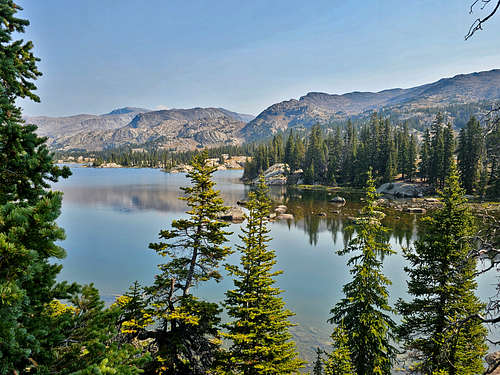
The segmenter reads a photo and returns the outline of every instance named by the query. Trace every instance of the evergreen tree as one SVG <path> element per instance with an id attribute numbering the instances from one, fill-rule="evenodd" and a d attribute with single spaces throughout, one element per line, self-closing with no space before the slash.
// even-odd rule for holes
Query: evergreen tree
<path id="1" fill-rule="evenodd" d="M 490 126 L 491 130 L 486 137 L 486 163 L 488 167 L 490 172 L 488 180 L 490 185 L 487 189 L 487 195 L 493 197 L 500 197 L 500 118 L 497 118 Z"/>
<path id="2" fill-rule="evenodd" d="M 458 166 L 460 173 L 461 181 L 467 193 L 472 194 L 478 187 L 481 168 L 481 160 L 484 153 L 484 140 L 480 123 L 473 116 L 468 122 L 466 126 L 461 130 L 459 138 L 458 155 Z"/>
<path id="3" fill-rule="evenodd" d="M 410 137 L 408 153 L 407 164 L 406 170 L 408 175 L 407 176 L 410 181 L 411 181 L 415 178 L 416 174 L 417 166 L 416 167 L 417 157 L 417 143 L 414 136 L 413 133 Z"/>
<path id="4" fill-rule="evenodd" d="M 450 122 L 444 129 L 443 135 L 444 143 L 443 163 L 443 167 L 442 176 L 440 177 L 444 184 L 445 179 L 446 179 L 450 172 L 451 168 L 454 163 L 455 142 L 452 127 Z"/>
<path id="5" fill-rule="evenodd" d="M 327 183 L 330 185 L 336 185 L 338 176 L 339 177 L 342 164 L 342 160 L 343 142 L 341 135 L 341 130 L 339 126 L 336 129 L 335 136 L 328 141 L 328 155 L 327 178 Z"/>
<path id="6" fill-rule="evenodd" d="M 149 362 L 150 356 L 146 349 L 139 344 L 132 345 L 120 337 L 124 329 L 121 325 L 123 311 L 120 303 L 116 303 L 108 308 L 104 308 L 104 302 L 100 299 L 98 291 L 91 285 L 82 287 L 81 293 L 75 294 L 71 299 L 71 305 L 66 305 L 54 299 L 44 311 L 41 318 L 45 319 L 45 328 L 51 332 L 50 351 L 46 352 L 48 357 L 32 363 L 28 371 L 40 374 L 123 374 L 129 375 L 142 373 L 141 369 Z"/>
<path id="7" fill-rule="evenodd" d="M 474 293 L 477 286 L 475 279 L 476 262 L 474 258 L 469 256 L 472 246 L 469 239 L 475 234 L 475 226 L 472 217 L 465 204 L 464 192 L 459 186 L 456 168 L 453 163 L 442 194 L 444 206 L 431 216 L 423 219 L 424 231 L 421 238 L 415 242 L 414 251 L 406 251 L 405 255 L 411 265 L 405 268 L 409 276 L 408 291 L 413 298 L 410 302 L 398 301 L 398 308 L 403 317 L 403 323 L 400 330 L 405 343 L 405 347 L 415 355 L 417 362 L 417 370 L 423 373 L 432 373 L 438 370 L 444 370 L 450 375 L 459 375 L 477 374 L 483 371 L 482 359 L 486 352 L 485 340 L 486 332 L 479 321 L 472 319 L 456 324 L 467 317 L 480 312 L 484 307 Z"/>
<path id="8" fill-rule="evenodd" d="M 310 184 L 323 182 L 325 178 L 327 166 L 324 145 L 324 141 L 320 125 L 316 125 L 312 127 L 309 137 L 308 145 L 305 157 L 304 171 L 313 172 L 307 178 Z"/>
<path id="9" fill-rule="evenodd" d="M 222 278 L 217 268 L 230 252 L 228 247 L 223 246 L 229 233 L 224 229 L 229 225 L 219 220 L 219 216 L 227 210 L 219 193 L 214 190 L 212 175 L 217 168 L 208 165 L 205 153 L 194 157 L 192 161 L 193 170 L 186 175 L 191 181 L 191 186 L 182 188 L 185 194 L 182 198 L 188 205 L 188 218 L 172 221 L 172 229 L 159 232 L 162 242 L 149 244 L 151 248 L 164 257 L 168 257 L 167 263 L 158 265 L 161 273 L 157 275 L 153 286 L 147 289 L 150 295 L 151 313 L 158 326 L 157 331 L 151 334 L 158 348 L 154 364 L 157 369 L 161 369 L 169 374 L 205 374 L 213 364 L 215 353 L 218 349 L 218 343 L 212 339 L 218 335 L 217 330 L 219 307 L 215 304 L 200 300 L 191 295 L 191 288 L 202 282 L 210 280 L 218 281 Z"/>
<path id="10" fill-rule="evenodd" d="M 276 263 L 274 251 L 268 249 L 266 244 L 269 240 L 267 224 L 270 211 L 270 201 L 267 195 L 268 190 L 261 175 L 257 189 L 249 194 L 247 223 L 240 237 L 244 243 L 238 247 L 242 254 L 239 266 L 233 265 L 226 265 L 227 270 L 234 278 L 235 289 L 226 292 L 225 306 L 228 314 L 233 320 L 225 325 L 227 332 L 222 335 L 231 340 L 227 365 L 232 373 L 248 375 L 259 374 L 290 374 L 297 373 L 304 363 L 298 359 L 289 329 L 292 325 L 288 319 L 294 314 L 285 308 L 285 304 L 280 295 L 282 291 L 274 285 L 274 278 L 283 272 L 271 270 Z"/>
<path id="11" fill-rule="evenodd" d="M 293 133 L 293 131 L 290 131 L 285 148 L 284 162 L 288 165 L 289 169 L 289 172 L 292 173 L 297 169 L 296 150 L 295 141 Z"/>
<path id="12" fill-rule="evenodd" d="M 46 345 L 53 339 L 45 325 L 46 321 L 42 316 L 47 305 L 55 298 L 67 298 L 76 288 L 56 283 L 56 276 L 62 268 L 53 261 L 65 257 L 65 251 L 55 243 L 64 238 L 64 231 L 54 223 L 60 212 L 62 195 L 49 190 L 50 183 L 70 175 L 69 169 L 55 166 L 52 157 L 45 144 L 45 138 L 38 137 L 35 132 L 36 126 L 23 124 L 20 108 L 15 105 L 17 98 L 27 98 L 38 102 L 33 81 L 41 75 L 36 66 L 39 59 L 32 54 L 33 44 L 22 40 L 13 40 L 13 36 L 23 32 L 30 21 L 16 17 L 16 13 L 23 9 L 12 1 L 2 0 L 0 4 L 0 76 L 2 83 L 0 91 L 0 374 L 23 371 L 33 366 L 33 362 L 45 357 L 50 348 Z"/>
<path id="13" fill-rule="evenodd" d="M 351 352 L 349 348 L 349 338 L 342 324 L 339 324 L 334 330 L 332 337 L 333 349 L 331 353 L 329 353 L 325 363 L 325 375 L 355 375 L 355 373 L 351 357 Z"/>
<path id="14" fill-rule="evenodd" d="M 431 138 L 430 134 L 429 129 L 426 129 L 423 140 L 421 150 L 421 159 L 419 167 L 419 174 L 421 178 L 427 181 L 429 178 L 430 168 L 431 160 L 430 162 L 431 148 Z"/>
<path id="15" fill-rule="evenodd" d="M 410 141 L 408 126 L 405 122 L 402 132 L 398 132 L 398 170 L 401 174 L 403 180 L 408 177 L 408 172 L 409 172 L 408 168 L 410 163 L 409 158 L 409 139 Z"/>
<path id="16" fill-rule="evenodd" d="M 352 182 L 356 173 L 355 174 L 357 151 L 357 138 L 355 130 L 353 125 L 350 119 L 347 124 L 346 137 L 344 144 L 344 152 L 343 150 L 344 158 L 344 162 L 342 168 L 342 180 L 346 183 Z"/>
<path id="17" fill-rule="evenodd" d="M 313 370 L 313 375 L 323 375 L 323 361 L 322 357 L 323 351 L 318 347 L 315 352 L 316 354 L 316 359 L 314 363 Z"/>
<path id="18" fill-rule="evenodd" d="M 392 310 L 388 304 L 388 294 L 387 287 L 391 281 L 382 274 L 383 258 L 393 253 L 388 242 L 385 228 L 381 226 L 375 206 L 375 201 L 377 196 L 371 171 L 368 174 L 366 193 L 366 204 L 362 210 L 363 216 L 356 219 L 356 235 L 339 254 L 343 255 L 353 252 L 357 253 L 347 263 L 352 267 L 350 271 L 354 279 L 343 287 L 345 297 L 335 305 L 331 311 L 333 315 L 329 321 L 338 325 L 342 323 L 347 335 L 347 345 L 350 352 L 355 373 L 360 375 L 373 374 L 390 374 L 392 362 L 394 358 L 395 350 L 392 345 L 395 324 L 389 315 Z"/>
<path id="19" fill-rule="evenodd" d="M 435 120 L 432 125 L 431 130 L 432 137 L 431 148 L 431 153 L 429 169 L 429 179 L 431 183 L 439 187 L 441 187 L 444 180 L 444 159 L 445 149 L 443 130 L 443 125 L 444 119 L 441 113 L 438 113 Z"/>

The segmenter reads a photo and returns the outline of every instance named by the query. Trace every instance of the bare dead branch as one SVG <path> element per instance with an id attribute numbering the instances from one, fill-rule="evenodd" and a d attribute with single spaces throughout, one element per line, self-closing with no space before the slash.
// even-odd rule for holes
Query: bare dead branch
<path id="1" fill-rule="evenodd" d="M 467 40 L 474 35 L 475 32 L 482 29 L 483 24 L 489 20 L 497 11 L 500 7 L 500 0 L 497 0 L 496 4 L 492 11 L 484 18 L 477 18 L 472 25 L 471 25 L 467 34 L 464 39 Z M 474 0 L 470 8 L 469 14 L 472 14 L 475 6 L 480 2 L 483 5 L 479 8 L 482 10 L 492 1 L 490 0 Z"/>

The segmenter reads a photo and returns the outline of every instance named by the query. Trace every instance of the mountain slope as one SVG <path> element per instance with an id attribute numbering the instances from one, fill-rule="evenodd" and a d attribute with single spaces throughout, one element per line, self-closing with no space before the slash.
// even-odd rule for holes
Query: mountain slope
<path id="1" fill-rule="evenodd" d="M 482 72 L 458 75 L 451 78 L 444 78 L 432 83 L 405 89 L 397 88 L 375 92 L 352 92 L 341 95 L 316 92 L 311 92 L 304 96 L 274 104 L 255 117 L 230 111 L 223 108 L 200 108 L 153 111 L 139 108 L 127 107 L 115 110 L 103 115 L 81 115 L 57 118 L 45 117 L 31 117 L 26 120 L 39 126 L 38 134 L 49 136 L 49 143 L 52 148 L 97 150 L 125 145 L 138 145 L 150 142 L 169 149 L 182 150 L 231 144 L 260 139 L 294 127 L 309 127 L 317 123 L 327 123 L 369 117 L 375 110 L 397 121 L 414 120 L 412 127 L 421 128 L 431 122 L 437 110 L 445 112 L 448 121 L 454 121 L 456 126 L 462 126 L 472 113 L 477 115 L 500 99 L 500 69 Z"/>
<path id="2" fill-rule="evenodd" d="M 268 136 L 295 126 L 304 126 L 308 127 L 316 123 L 324 123 L 356 116 L 368 115 L 372 111 L 383 109 L 403 114 L 408 118 L 408 113 L 420 116 L 419 109 L 442 107 L 452 104 L 466 104 L 500 99 L 500 69 L 482 72 L 458 75 L 454 77 L 442 79 L 436 82 L 407 89 L 396 88 L 375 93 L 369 92 L 354 92 L 341 95 L 312 92 L 298 99 L 293 99 L 272 105 L 247 124 L 241 133 L 244 137 L 250 140 Z"/>
<path id="3" fill-rule="evenodd" d="M 236 119 L 219 108 L 194 108 L 192 109 L 177 109 L 145 112 L 138 114 L 126 125 L 119 128 L 100 131 L 81 132 L 73 135 L 58 137 L 54 147 L 60 149 L 70 149 L 79 148 L 89 150 L 100 150 L 105 148 L 154 142 L 159 146 L 170 149 L 181 150 L 193 149 L 197 147 L 210 147 L 227 144 L 237 144 L 242 142 L 239 133 L 246 123 Z"/>
<path id="4" fill-rule="evenodd" d="M 37 133 L 42 136 L 47 136 L 49 144 L 57 143 L 57 138 L 71 136 L 83 132 L 88 132 L 98 130 L 100 131 L 120 128 L 126 125 L 138 114 L 148 112 L 148 109 L 127 107 L 114 110 L 104 115 L 93 115 L 85 114 L 63 117 L 49 117 L 43 116 L 25 117 L 24 120 L 28 123 L 38 125 Z"/>

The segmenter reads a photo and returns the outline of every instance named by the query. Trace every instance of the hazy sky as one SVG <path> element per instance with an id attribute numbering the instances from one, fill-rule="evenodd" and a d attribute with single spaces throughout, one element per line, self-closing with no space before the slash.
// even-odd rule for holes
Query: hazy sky
<path id="1" fill-rule="evenodd" d="M 209 1 L 193 0 L 17 0 L 23 9 L 20 15 L 32 21 L 24 37 L 33 40 L 43 76 L 37 82 L 41 104 L 21 101 L 25 114 L 58 116 L 82 113 L 105 113 L 122 106 L 136 106 L 154 109 L 218 106 L 245 113 L 257 114 L 273 103 L 302 96 L 311 91 L 343 94 L 352 91 L 377 91 L 389 88 L 414 86 L 457 74 L 500 68 L 500 13 L 469 41 L 464 41 L 464 37 L 475 16 L 485 14 L 478 9 L 472 16 L 468 12 L 471 0 L 356 0 L 299 0 L 213 0 Z"/>

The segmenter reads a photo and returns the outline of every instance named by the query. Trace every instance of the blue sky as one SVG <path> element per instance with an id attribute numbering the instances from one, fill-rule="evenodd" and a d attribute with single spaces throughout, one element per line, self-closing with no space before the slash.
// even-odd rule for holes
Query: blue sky
<path id="1" fill-rule="evenodd" d="M 302 96 L 311 90 L 339 94 L 352 91 L 377 91 L 389 88 L 414 86 L 457 74 L 500 68 L 500 13 L 470 40 L 464 42 L 464 36 L 475 17 L 485 13 L 478 9 L 472 16 L 468 12 L 471 1 L 399 0 L 340 1 L 336 0 L 299 1 L 263 0 L 244 1 L 236 0 L 89 0 L 79 1 L 57 0 L 18 0 L 24 9 L 20 14 L 31 21 L 24 38 L 34 41 L 36 54 L 42 59 L 39 66 L 44 75 L 37 82 L 41 104 L 20 100 L 25 114 L 58 116 L 82 113 L 100 114 L 125 106 L 136 106 L 154 109 L 220 106 L 239 112 L 257 114 L 273 103 Z"/>

